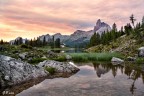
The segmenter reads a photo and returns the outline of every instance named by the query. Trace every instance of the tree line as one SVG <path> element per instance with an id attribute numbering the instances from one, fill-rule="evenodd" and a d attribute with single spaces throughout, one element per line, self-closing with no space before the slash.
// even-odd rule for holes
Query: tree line
<path id="1" fill-rule="evenodd" d="M 7 42 L 2 39 L 0 41 L 0 45 L 8 44 L 8 42 Z"/>
<path id="2" fill-rule="evenodd" d="M 124 26 L 124 27 L 122 26 L 120 30 L 117 30 L 117 25 L 114 23 L 112 26 L 112 30 L 110 31 L 107 30 L 107 31 L 100 34 L 98 33 L 94 33 L 94 36 L 93 34 L 88 45 L 88 47 L 96 46 L 100 44 L 101 44 L 105 45 L 110 43 L 110 42 L 114 41 L 118 38 L 124 35 L 133 35 L 133 37 L 141 42 L 144 40 L 144 16 L 143 16 L 141 24 L 140 22 L 136 24 L 135 25 L 136 18 L 135 20 L 133 13 L 130 17 L 131 24 L 129 23 Z"/>
<path id="3" fill-rule="evenodd" d="M 60 48 L 61 42 L 60 44 L 60 39 L 58 38 L 55 40 L 53 35 L 52 40 L 46 40 L 46 38 L 44 35 L 43 40 L 40 40 L 40 38 L 34 39 L 36 38 L 29 40 L 25 39 L 24 41 L 20 36 L 20 38 L 14 41 L 12 45 L 19 45 L 23 44 L 28 45 L 34 47 L 40 47 L 47 46 L 51 46 L 51 48 Z"/>

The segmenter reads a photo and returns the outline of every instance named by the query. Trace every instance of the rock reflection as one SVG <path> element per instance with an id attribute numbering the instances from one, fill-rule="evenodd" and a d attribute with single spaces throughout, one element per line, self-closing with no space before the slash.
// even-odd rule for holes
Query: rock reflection
<path id="1" fill-rule="evenodd" d="M 61 77 L 64 78 L 68 78 L 75 74 L 75 73 L 70 74 L 68 73 L 60 73 L 58 74 L 57 72 L 57 74 L 46 76 L 48 77 L 43 77 L 35 79 L 29 80 L 31 81 L 24 82 L 21 84 L 9 87 L 1 88 L 0 91 L 0 96 L 2 95 L 6 96 L 5 95 L 8 96 L 17 96 L 15 95 L 23 91 L 24 90 L 25 90 L 31 87 L 40 83 L 46 79 L 61 78 Z M 9 94 L 9 93 L 4 95 L 4 94 L 2 93 L 4 92 L 12 92 L 15 94 Z"/>

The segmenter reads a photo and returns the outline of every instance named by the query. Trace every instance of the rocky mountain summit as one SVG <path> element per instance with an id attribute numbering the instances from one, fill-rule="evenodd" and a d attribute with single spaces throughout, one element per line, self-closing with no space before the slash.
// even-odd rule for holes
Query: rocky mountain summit
<path id="1" fill-rule="evenodd" d="M 95 32 L 100 34 L 104 32 L 110 31 L 111 29 L 111 28 L 107 23 L 103 22 L 102 23 L 100 19 L 98 19 L 95 26 L 94 25 L 94 29 L 87 31 L 80 30 L 76 30 L 75 32 L 70 35 L 63 35 L 59 33 L 57 33 L 53 35 L 46 34 L 46 35 L 39 36 L 38 39 L 40 39 L 43 43 L 44 37 L 46 42 L 50 42 L 53 41 L 53 36 L 55 41 L 58 37 L 60 39 L 61 43 L 64 43 L 68 46 L 73 47 L 79 45 L 85 45 L 85 43 L 88 43 L 91 37 Z M 12 43 L 17 39 L 10 41 L 10 44 L 14 44 Z M 24 38 L 23 40 L 25 40 Z"/>
<path id="2" fill-rule="evenodd" d="M 94 32 L 96 32 L 100 34 L 105 31 L 106 32 L 111 30 L 111 27 L 107 24 L 105 22 L 101 22 L 101 20 L 99 18 L 96 23 L 96 26 L 94 26 Z"/>

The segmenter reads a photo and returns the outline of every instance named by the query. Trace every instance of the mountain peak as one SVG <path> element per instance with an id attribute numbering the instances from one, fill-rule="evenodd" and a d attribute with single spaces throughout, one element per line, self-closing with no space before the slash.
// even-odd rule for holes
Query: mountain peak
<path id="1" fill-rule="evenodd" d="M 96 25 L 100 25 L 101 24 L 101 20 L 99 18 L 96 23 Z"/>
<path id="2" fill-rule="evenodd" d="M 111 30 L 110 26 L 106 23 L 105 22 L 101 22 L 101 20 L 99 18 L 96 23 L 96 26 L 94 26 L 94 32 L 101 31 L 102 33 L 102 31 Z M 104 29 L 105 30 L 103 30 L 103 29 Z"/>
<path id="3" fill-rule="evenodd" d="M 58 35 L 59 37 L 61 34 L 62 33 L 57 33 L 53 35 L 56 36 Z"/>

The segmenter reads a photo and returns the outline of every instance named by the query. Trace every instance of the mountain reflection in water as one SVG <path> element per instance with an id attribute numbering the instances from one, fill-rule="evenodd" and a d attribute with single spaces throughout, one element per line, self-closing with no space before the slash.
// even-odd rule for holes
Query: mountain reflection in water
<path id="1" fill-rule="evenodd" d="M 101 75 L 107 73 L 111 70 L 114 77 L 116 77 L 118 69 L 119 71 L 120 69 L 122 74 L 126 74 L 128 77 L 128 79 L 132 79 L 133 81 L 132 85 L 131 83 L 130 91 L 133 95 L 134 93 L 134 89 L 136 89 L 135 85 L 136 79 L 137 81 L 140 77 L 143 81 L 144 84 L 144 72 L 140 69 L 139 68 L 135 69 L 134 69 L 128 65 L 124 64 L 126 65 L 124 66 L 119 65 L 115 66 L 110 63 L 109 64 L 105 64 L 93 63 L 94 68 L 98 77 L 101 77 Z"/>

